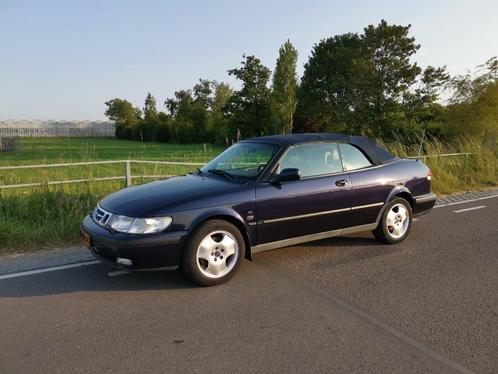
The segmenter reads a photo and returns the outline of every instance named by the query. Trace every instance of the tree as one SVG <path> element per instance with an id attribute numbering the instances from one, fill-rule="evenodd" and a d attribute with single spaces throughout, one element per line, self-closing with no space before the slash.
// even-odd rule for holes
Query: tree
<path id="1" fill-rule="evenodd" d="M 416 81 L 417 76 L 423 71 L 416 63 L 411 63 L 410 59 L 420 47 L 413 37 L 407 36 L 411 26 L 389 25 L 383 19 L 378 26 L 369 25 L 365 28 L 362 37 L 369 60 L 370 84 L 367 88 L 369 102 L 373 104 L 370 112 L 376 132 L 380 134 L 393 130 L 393 114 L 396 115 L 399 110 L 399 102 L 402 96 Z"/>
<path id="2" fill-rule="evenodd" d="M 390 137 L 415 132 L 431 118 L 430 109 L 437 110 L 438 88 L 447 77 L 444 68 L 429 67 L 424 70 L 410 60 L 420 47 L 409 34 L 410 26 L 389 25 L 383 19 L 377 26 L 371 25 L 367 26 L 361 35 L 354 33 L 338 35 L 320 42 L 314 49 L 305 69 L 299 93 L 299 102 L 297 112 L 299 116 L 298 124 L 301 129 L 311 129 L 341 131 L 351 133 L 363 133 L 367 135 Z"/>
<path id="3" fill-rule="evenodd" d="M 418 78 L 414 88 L 410 90 L 405 90 L 402 94 L 402 100 L 401 105 L 403 109 L 408 128 L 412 128 L 415 124 L 422 124 L 431 125 L 430 131 L 429 135 L 440 135 L 439 131 L 442 125 L 441 112 L 445 109 L 437 102 L 439 98 L 440 92 L 449 79 L 449 75 L 446 71 L 445 67 L 435 68 L 429 65 Z"/>
<path id="4" fill-rule="evenodd" d="M 228 136 L 228 121 L 224 116 L 224 110 L 233 93 L 231 87 L 227 84 L 214 82 L 214 94 L 212 99 L 210 115 L 208 121 L 208 139 L 214 143 L 226 145 L 226 140 Z"/>
<path id="5" fill-rule="evenodd" d="M 128 139 L 133 138 L 133 134 L 135 133 L 135 126 L 141 118 L 141 114 L 140 109 L 134 108 L 132 104 L 126 100 L 116 98 L 106 102 L 107 109 L 104 114 L 111 120 L 116 121 L 116 138 L 124 138 Z"/>
<path id="6" fill-rule="evenodd" d="M 273 132 L 276 133 L 288 134 L 292 133 L 294 112 L 295 112 L 297 103 L 296 93 L 297 89 L 297 81 L 296 66 L 298 53 L 288 39 L 279 49 L 279 56 L 277 60 L 273 77 L 272 92 L 272 117 L 275 124 Z"/>
<path id="7" fill-rule="evenodd" d="M 447 120 L 448 131 L 450 135 L 457 136 L 477 136 L 495 144 L 498 134 L 498 57 L 493 57 L 484 64 L 477 67 L 476 73 L 470 73 L 452 78 L 449 83 L 449 87 L 452 91 L 452 95 L 449 101 Z"/>
<path id="8" fill-rule="evenodd" d="M 366 119 L 364 114 L 365 98 L 365 90 L 363 86 L 368 78 L 368 60 L 362 40 L 357 34 L 348 33 L 323 40 L 314 46 L 309 60 L 304 67 L 304 72 L 298 92 L 298 104 L 296 115 L 298 130 L 315 132 L 322 131 L 355 132 L 359 130 Z"/>
<path id="9" fill-rule="evenodd" d="M 233 76 L 242 81 L 242 86 L 240 90 L 235 92 L 230 99 L 225 108 L 225 114 L 230 123 L 231 137 L 235 137 L 235 135 L 239 130 L 243 137 L 259 136 L 270 132 L 271 122 L 270 97 L 270 91 L 267 85 L 271 74 L 270 70 L 262 64 L 260 60 L 254 56 L 247 56 L 243 55 L 242 67 L 229 70 L 228 73 Z"/>
<path id="10" fill-rule="evenodd" d="M 148 122 L 156 122 L 157 120 L 158 113 L 156 105 L 156 99 L 152 96 L 150 92 L 149 92 L 146 97 L 144 105 L 143 114 L 144 112 L 144 120 Z"/>
<path id="11" fill-rule="evenodd" d="M 140 119 L 141 115 L 139 108 L 134 108 L 132 104 L 129 101 L 117 98 L 105 102 L 107 109 L 104 114 L 111 120 L 122 123 L 133 123 Z"/>
<path id="12" fill-rule="evenodd" d="M 171 129 L 170 135 L 171 135 L 174 141 L 182 143 L 191 143 L 194 137 L 193 133 L 192 115 L 193 105 L 192 90 L 182 90 L 174 92 L 175 98 L 166 99 L 165 104 L 172 118 Z"/>

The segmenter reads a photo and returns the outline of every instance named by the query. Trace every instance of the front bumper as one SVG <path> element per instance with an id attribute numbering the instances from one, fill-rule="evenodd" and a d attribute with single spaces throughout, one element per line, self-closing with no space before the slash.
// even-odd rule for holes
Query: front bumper
<path id="1" fill-rule="evenodd" d="M 95 223 L 90 216 L 86 216 L 83 221 L 80 230 L 90 237 L 89 249 L 95 257 L 105 263 L 120 269 L 133 270 L 149 270 L 165 268 L 174 268 L 179 266 L 180 262 L 183 245 L 189 232 L 183 231 L 171 232 L 147 235 L 137 235 L 122 233 L 115 233 Z M 118 264 L 118 258 L 128 259 L 132 261 L 131 265 Z"/>

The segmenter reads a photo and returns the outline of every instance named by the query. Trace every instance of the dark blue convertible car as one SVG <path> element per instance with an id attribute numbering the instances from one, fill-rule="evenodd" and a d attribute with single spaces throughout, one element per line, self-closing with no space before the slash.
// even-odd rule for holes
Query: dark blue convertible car
<path id="1" fill-rule="evenodd" d="M 413 216 L 428 212 L 435 204 L 436 196 L 431 191 L 431 171 L 420 160 L 408 160 L 395 157 L 365 137 L 336 134 L 296 134 L 254 138 L 240 141 L 194 173 L 124 189 L 104 198 L 82 224 L 81 235 L 94 255 L 106 263 L 124 269 L 136 270 L 181 268 L 196 283 L 207 286 L 221 283 L 232 277 L 240 267 L 243 257 L 250 258 L 256 252 L 351 233 L 372 230 L 376 238 L 385 243 L 399 243 L 409 234 Z"/>

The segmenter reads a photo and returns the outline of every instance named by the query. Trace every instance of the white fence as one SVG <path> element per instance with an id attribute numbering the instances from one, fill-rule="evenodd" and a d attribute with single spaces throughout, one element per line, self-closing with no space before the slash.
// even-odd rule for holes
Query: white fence
<path id="1" fill-rule="evenodd" d="M 124 175 L 119 176 L 78 179 L 65 180 L 42 182 L 5 185 L 0 185 L 0 189 L 7 189 L 33 187 L 45 185 L 56 185 L 102 181 L 121 180 L 125 181 L 127 186 L 131 186 L 133 178 L 147 178 L 154 179 L 171 177 L 176 175 L 169 175 L 165 174 L 157 175 L 132 175 L 131 170 L 132 163 L 143 164 L 159 164 L 166 165 L 189 166 L 202 166 L 206 163 L 186 162 L 162 161 L 136 160 L 113 160 L 109 161 L 102 161 L 84 162 L 49 164 L 23 165 L 0 166 L 0 171 L 5 170 L 38 169 L 36 168 L 59 168 L 90 165 L 107 164 L 123 164 Z M 419 158 L 425 160 L 432 157 L 443 157 L 468 156 L 476 153 L 447 153 L 449 154 L 425 155 L 408 157 L 406 158 L 415 159 Z"/>
<path id="2" fill-rule="evenodd" d="M 15 120 L 0 120 L 0 136 L 9 137 L 115 137 L 115 124 L 111 121 L 65 121 Z"/>
<path id="3" fill-rule="evenodd" d="M 131 163 L 144 164 L 158 164 L 165 165 L 188 166 L 202 166 L 206 163 L 185 162 L 163 161 L 133 160 L 113 160 L 111 161 L 103 161 L 83 162 L 69 163 L 47 164 L 25 165 L 1 166 L 0 171 L 5 170 L 37 169 L 50 168 L 59 168 L 90 165 L 113 164 L 123 164 L 124 175 L 118 176 L 77 179 L 41 182 L 4 185 L 0 185 L 0 189 L 7 189 L 33 187 L 48 185 L 56 185 L 102 181 L 121 180 L 125 181 L 127 186 L 131 186 L 133 178 L 149 178 L 153 179 L 158 178 L 166 178 L 174 176 L 165 174 L 157 175 L 132 175 L 131 170 Z"/>

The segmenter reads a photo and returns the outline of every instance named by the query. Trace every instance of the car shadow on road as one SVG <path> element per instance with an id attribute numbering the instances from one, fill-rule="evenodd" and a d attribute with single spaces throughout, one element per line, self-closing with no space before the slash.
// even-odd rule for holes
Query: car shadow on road
<path id="1" fill-rule="evenodd" d="M 278 250 L 272 253 L 258 254 L 258 256 L 263 256 L 269 260 L 274 260 L 283 264 L 297 259 L 301 260 L 303 256 L 309 258 L 308 267 L 316 269 L 331 268 L 375 257 L 390 255 L 400 251 L 404 247 L 390 245 L 380 243 L 371 233 L 361 233 L 345 236 L 335 237 L 307 243 L 305 243 L 299 246 L 289 247 L 279 252 Z"/>
<path id="2" fill-rule="evenodd" d="M 92 265 L 0 280 L 0 298 L 16 298 L 68 294 L 79 292 L 134 292 L 159 292 L 170 294 L 192 289 L 202 290 L 179 271 L 151 272 L 133 272 L 114 276 L 116 270 L 104 264 Z M 314 268 L 329 268 L 373 257 L 391 254 L 396 250 L 395 246 L 382 245 L 369 233 L 346 236 L 336 237 L 308 243 L 298 246 L 264 252 L 256 255 L 254 266 L 249 263 L 244 264 L 235 278 L 226 284 L 212 289 L 220 289 L 241 282 L 249 282 L 257 267 L 258 257 L 262 256 L 268 260 L 273 260 L 277 263 L 292 261 L 295 257 L 309 256 L 309 265 Z M 319 262 L 313 254 L 319 254 Z"/>
<path id="3" fill-rule="evenodd" d="M 132 291 L 145 292 L 186 290 L 184 289 L 199 288 L 179 271 L 149 272 L 132 272 L 113 276 L 115 269 L 103 264 L 97 264 L 86 266 L 13 278 L 0 280 L 0 298 L 12 298 L 55 295 L 82 292 L 109 292 Z"/>

